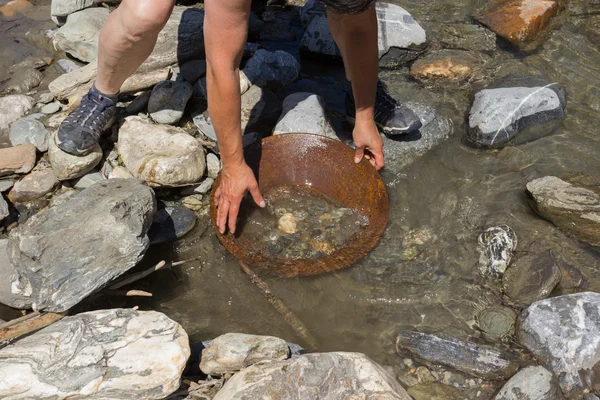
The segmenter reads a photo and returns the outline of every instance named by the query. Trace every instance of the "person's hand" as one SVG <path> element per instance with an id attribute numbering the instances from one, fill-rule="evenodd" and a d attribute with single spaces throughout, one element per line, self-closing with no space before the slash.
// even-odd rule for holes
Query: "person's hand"
<path id="1" fill-rule="evenodd" d="M 217 225 L 221 234 L 225 233 L 226 227 L 228 227 L 231 234 L 235 233 L 237 218 L 241 202 L 247 190 L 250 192 L 256 204 L 261 207 L 265 207 L 265 202 L 258 188 L 258 184 L 253 172 L 244 161 L 238 164 L 228 164 L 224 165 L 221 175 L 220 184 L 215 193 L 215 200 L 218 208 L 217 219 Z"/>
<path id="2" fill-rule="evenodd" d="M 383 147 L 383 142 L 374 120 L 369 118 L 365 119 L 361 119 L 357 118 L 353 132 L 353 138 L 356 149 L 354 161 L 358 164 L 364 156 L 378 171 L 384 166 Z"/>

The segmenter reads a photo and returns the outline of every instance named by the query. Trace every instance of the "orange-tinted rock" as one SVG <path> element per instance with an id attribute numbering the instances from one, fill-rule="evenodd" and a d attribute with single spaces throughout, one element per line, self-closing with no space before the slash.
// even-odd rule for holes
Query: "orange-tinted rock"
<path id="1" fill-rule="evenodd" d="M 9 2 L 0 8 L 0 14 L 6 17 L 13 17 L 17 13 L 22 13 L 27 10 L 34 7 L 29 1 L 25 0 L 14 0 Z"/>
<path id="2" fill-rule="evenodd" d="M 479 60 L 466 52 L 461 51 L 443 50 L 438 52 L 432 53 L 425 57 L 416 61 L 413 65 L 410 72 L 411 76 L 417 79 L 445 79 L 461 81 L 467 80 L 472 77 L 475 72 L 481 64 Z"/>
<path id="3" fill-rule="evenodd" d="M 563 8 L 560 2 L 556 0 L 490 0 L 485 11 L 479 19 L 479 21 L 487 26 L 499 36 L 520 47 L 530 47 L 535 45 L 551 25 L 552 21 Z"/>
<path id="4" fill-rule="evenodd" d="M 36 147 L 31 144 L 26 144 L 3 149 L 0 149 L 0 177 L 2 176 L 11 175 L 15 173 L 20 174 L 25 174 L 31 171 L 35 165 L 36 161 Z"/>

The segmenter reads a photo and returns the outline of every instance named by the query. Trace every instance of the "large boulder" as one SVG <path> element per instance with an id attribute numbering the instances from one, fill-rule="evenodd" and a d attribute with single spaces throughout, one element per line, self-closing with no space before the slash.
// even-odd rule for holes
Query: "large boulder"
<path id="1" fill-rule="evenodd" d="M 257 364 L 243 370 L 233 376 L 215 396 L 213 400 L 253 400 L 257 399 L 272 400 L 297 398 L 306 399 L 335 400 L 357 398 L 387 400 L 410 400 L 411 398 L 395 379 L 380 366 L 361 353 L 317 353 L 304 355 L 288 360 Z"/>
<path id="2" fill-rule="evenodd" d="M 31 97 L 23 95 L 9 95 L 11 96 L 0 97 L 0 131 L 8 129 L 11 124 L 29 112 L 35 104 L 35 100 Z"/>
<path id="3" fill-rule="evenodd" d="M 475 94 L 475 98 L 469 114 L 469 128 L 467 134 L 467 141 L 478 147 L 499 147 L 505 145 L 523 129 L 543 124 L 549 121 L 564 118 L 566 111 L 566 102 L 564 90 L 557 83 L 551 83 L 540 77 L 535 76 L 513 75 L 505 77 Z"/>
<path id="4" fill-rule="evenodd" d="M 202 352 L 202 356 L 200 365 L 201 371 L 208 375 L 222 375 L 228 373 L 234 373 L 259 362 L 264 361 L 271 361 L 284 360 L 289 358 L 289 349 L 287 343 L 282 339 L 270 336 L 264 336 L 235 333 L 228 333 L 215 338 Z"/>
<path id="5" fill-rule="evenodd" d="M 8 148 L 0 149 L 0 177 L 15 174 L 25 174 L 30 172 L 34 167 L 36 163 L 36 147 L 30 143 Z"/>
<path id="6" fill-rule="evenodd" d="M 91 62 L 97 58 L 98 50 L 98 40 L 100 32 L 108 17 L 110 11 L 102 6 L 95 8 L 89 8 L 70 14 L 67 18 L 67 23 L 57 31 L 53 38 L 55 47 L 66 52 L 77 59 L 86 62 Z"/>
<path id="7" fill-rule="evenodd" d="M 584 241 L 596 246 L 600 246 L 600 193 L 583 187 L 576 186 L 551 175 L 531 181 L 527 185 L 527 190 L 534 201 L 533 206 L 540 215 L 549 220 L 561 229 Z"/>
<path id="8" fill-rule="evenodd" d="M 190 353 L 188 336 L 181 326 L 164 315 L 154 311 L 137 311 L 130 309 L 111 309 L 84 313 L 65 318 L 38 332 L 0 350 L 0 398 L 7 400 L 62 400 L 78 398 L 102 400 L 139 400 L 164 399 L 179 388 L 182 373 Z"/>
<path id="9" fill-rule="evenodd" d="M 206 168 L 205 152 L 201 144 L 193 137 L 180 128 L 166 125 L 155 124 L 144 117 L 128 117 L 120 129 L 119 133 L 118 150 L 127 169 L 137 178 L 145 181 L 151 186 L 183 186 L 195 183 L 201 180 Z"/>
<path id="10" fill-rule="evenodd" d="M 136 265 L 142 258 L 149 245 L 147 233 L 156 209 L 156 203 L 152 190 L 134 180 L 120 180 L 116 179 L 97 183 L 66 201 L 31 217 L 26 223 L 11 231 L 9 238 L 9 258 L 15 268 L 15 274 L 11 277 L 13 294 L 29 297 L 29 301 L 10 304 L 14 307 L 60 312 L 67 310 L 86 297 Z"/>
<path id="11" fill-rule="evenodd" d="M 531 305 L 521 316 L 518 338 L 521 343 L 534 354 L 537 360 L 557 376 L 563 393 L 569 398 L 582 398 L 584 393 L 600 393 L 600 293 L 584 292 L 542 300 Z"/>
<path id="12" fill-rule="evenodd" d="M 302 92 L 298 92 L 287 96 L 283 102 L 283 111 L 273 131 L 274 135 L 297 132 L 306 133 L 311 133 L 336 139 L 338 138 L 327 116 L 323 99 L 318 95 L 312 93 Z"/>
<path id="13" fill-rule="evenodd" d="M 565 400 L 553 374 L 541 366 L 531 366 L 521 370 L 510 379 L 495 396 L 494 400 Z"/>
<path id="14" fill-rule="evenodd" d="M 294 81 L 298 77 L 300 70 L 300 64 L 296 58 L 291 54 L 281 50 L 272 52 L 259 48 L 247 62 L 243 70 L 246 77 L 252 84 L 263 87 L 271 87 L 275 89 L 281 88 Z"/>

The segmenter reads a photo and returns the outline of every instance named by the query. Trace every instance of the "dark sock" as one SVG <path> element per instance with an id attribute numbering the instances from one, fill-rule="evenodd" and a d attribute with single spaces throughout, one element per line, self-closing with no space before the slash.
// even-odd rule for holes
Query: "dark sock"
<path id="1" fill-rule="evenodd" d="M 110 95 L 102 92 L 97 89 L 94 84 L 90 90 L 111 100 L 115 103 L 119 102 L 118 101 L 118 94 L 119 93 Z"/>

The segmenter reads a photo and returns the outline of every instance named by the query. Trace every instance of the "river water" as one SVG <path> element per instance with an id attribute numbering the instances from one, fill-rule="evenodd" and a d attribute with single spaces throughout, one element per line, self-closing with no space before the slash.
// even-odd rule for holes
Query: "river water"
<path id="1" fill-rule="evenodd" d="M 400 100 L 425 103 L 453 121 L 454 131 L 448 140 L 400 171 L 383 170 L 382 176 L 388 188 L 390 200 L 389 224 L 378 247 L 364 259 L 349 269 L 312 278 L 279 279 L 257 272 L 272 290 L 305 325 L 317 342 L 316 351 L 361 351 L 384 365 L 397 366 L 402 358 L 394 354 L 395 335 L 402 330 L 415 330 L 480 341 L 483 337 L 476 325 L 476 316 L 485 308 L 502 303 L 501 281 L 481 277 L 478 267 L 477 237 L 487 227 L 505 223 L 514 229 L 518 237 L 517 257 L 553 249 L 580 268 L 588 278 L 591 291 L 600 291 L 599 251 L 570 238 L 533 212 L 525 192 L 526 182 L 548 174 L 586 182 L 600 182 L 600 167 L 598 126 L 600 107 L 600 54 L 598 21 L 591 20 L 600 8 L 595 1 L 586 3 L 574 1 L 569 6 L 561 25 L 551 33 L 543 46 L 530 53 L 517 52 L 499 41 L 497 50 L 485 56 L 487 61 L 480 77 L 469 83 L 420 83 L 407 77 L 408 69 L 382 71 L 380 76 L 388 85 L 391 94 Z M 190 234 L 177 242 L 151 249 L 143 263 L 148 266 L 162 259 L 177 260 L 201 257 L 199 261 L 152 275 L 137 288 L 152 291 L 152 299 L 130 300 L 126 304 L 162 311 L 183 325 L 193 341 L 207 340 L 226 332 L 241 332 L 276 336 L 307 346 L 274 309 L 220 244 L 205 217 Z M 542 134 L 500 150 L 479 150 L 467 146 L 462 140 L 473 91 L 510 72 L 541 74 L 562 86 L 567 94 L 567 117 L 543 130 Z M 282 97 L 292 91 L 315 91 L 323 96 L 335 120 L 343 111 L 342 66 L 303 59 L 303 76 Z M 458 0 L 437 0 L 429 2 L 398 0 L 394 2 L 407 9 L 427 29 L 449 23 L 470 25 L 482 1 Z M 0 72 L 19 55 L 35 51 L 14 42 L 22 37 L 23 30 L 2 20 L 0 28 Z M 266 43 L 267 48 L 282 48 L 297 53 L 296 43 Z M 503 343 L 486 341 L 491 345 L 517 347 L 513 337 Z M 350 128 L 337 119 L 336 128 L 350 133 Z"/>

